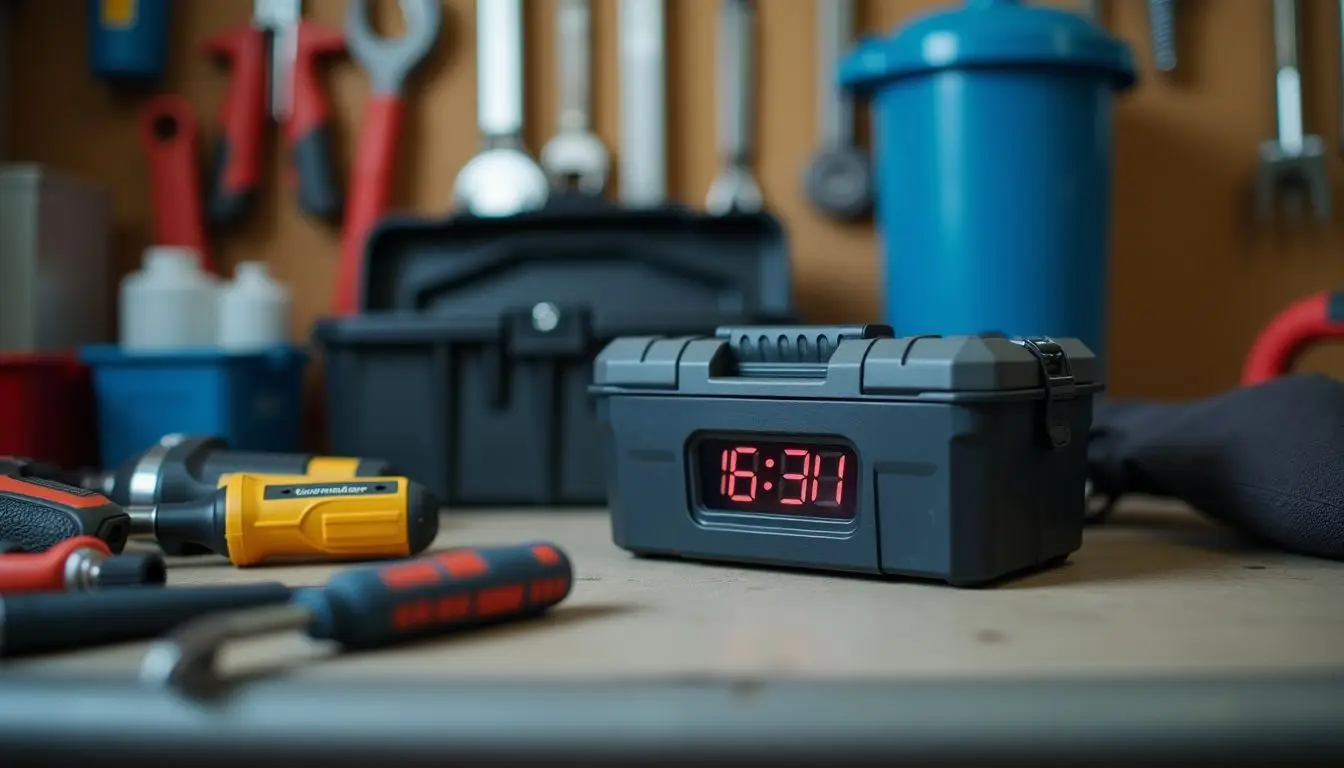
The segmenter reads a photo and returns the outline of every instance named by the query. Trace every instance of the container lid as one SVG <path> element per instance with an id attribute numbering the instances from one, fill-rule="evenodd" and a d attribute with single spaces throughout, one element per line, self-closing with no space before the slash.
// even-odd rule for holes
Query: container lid
<path id="1" fill-rule="evenodd" d="M 1053 397 L 1100 388 L 1097 357 L 1077 339 L 1012 339 L 999 336 L 925 336 L 895 337 L 887 326 L 753 326 L 720 329 L 715 337 L 625 337 L 610 343 L 595 361 L 593 391 L 598 394 L 673 393 L 698 396 L 843 400 L 868 399 L 970 400 L 1009 397 L 1037 398 L 1050 389 Z"/>
<path id="2" fill-rule="evenodd" d="M 232 351 L 213 346 L 202 346 L 128 351 L 115 344 L 86 346 L 78 353 L 81 361 L 91 366 L 115 365 L 155 366 L 159 367 L 227 363 L 250 361 L 279 365 L 296 364 L 307 360 L 308 354 L 306 347 L 295 345 L 283 345 L 272 348 L 252 351 Z"/>
<path id="3" fill-rule="evenodd" d="M 1025 65 L 1095 71 L 1098 76 L 1108 78 L 1117 91 L 1131 87 L 1136 79 L 1132 53 L 1127 45 L 1077 13 L 1061 9 L 1025 4 L 1017 0 L 968 0 L 962 8 L 919 16 L 890 38 L 865 37 L 840 63 L 837 76 L 843 86 L 858 91 L 875 87 L 893 79 L 951 68 L 1011 67 Z"/>

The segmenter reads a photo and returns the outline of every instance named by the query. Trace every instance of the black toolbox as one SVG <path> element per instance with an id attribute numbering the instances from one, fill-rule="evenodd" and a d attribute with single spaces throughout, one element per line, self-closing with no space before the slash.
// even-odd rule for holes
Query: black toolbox
<path id="1" fill-rule="evenodd" d="M 377 455 L 391 461 L 403 473 L 427 485 L 444 503 L 460 506 L 604 504 L 606 479 L 594 402 L 588 393 L 594 357 L 613 338 L 634 335 L 700 335 L 726 324 L 793 321 L 789 256 L 782 226 L 768 214 L 712 217 L 678 208 L 630 212 L 602 207 L 546 209 L 502 220 L 459 216 L 437 221 L 398 219 L 381 224 L 367 245 L 362 316 L 318 320 L 312 336 L 325 361 L 327 421 L 331 452 L 342 455 Z"/>

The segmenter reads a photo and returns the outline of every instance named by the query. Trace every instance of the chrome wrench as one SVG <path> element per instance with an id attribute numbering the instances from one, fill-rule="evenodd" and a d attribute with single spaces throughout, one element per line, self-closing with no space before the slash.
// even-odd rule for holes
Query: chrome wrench
<path id="1" fill-rule="evenodd" d="M 557 132 L 542 149 L 540 157 L 542 166 L 550 177 L 552 186 L 563 189 L 575 189 L 584 194 L 600 196 L 604 189 L 609 171 L 610 159 L 606 146 L 592 131 L 590 126 L 591 84 L 590 0 L 560 0 L 556 18 L 557 34 L 559 114 Z"/>
<path id="2" fill-rule="evenodd" d="M 1331 218 L 1332 196 L 1323 142 L 1320 136 L 1304 133 L 1301 75 L 1299 61 L 1299 0 L 1273 0 L 1273 14 L 1277 139 L 1263 142 L 1260 147 L 1260 166 L 1256 182 L 1255 203 L 1257 216 L 1263 221 L 1273 218 L 1276 196 L 1282 193 L 1290 193 L 1288 213 L 1292 216 L 1300 209 L 1301 197 L 1305 196 L 1316 218 L 1323 222 Z"/>
<path id="3" fill-rule="evenodd" d="M 854 33 L 854 0 L 817 0 L 817 102 L 820 146 L 804 173 L 804 187 L 809 200 L 820 212 L 835 219 L 850 220 L 862 217 L 870 210 L 872 202 L 872 174 L 870 157 L 855 145 L 853 101 L 836 82 L 836 64 L 852 41 Z"/>
<path id="4" fill-rule="evenodd" d="M 627 207 L 656 207 L 665 203 L 667 195 L 666 127 L 667 123 L 665 54 L 665 0 L 620 0 L 618 15 L 620 158 L 618 169 L 620 202 Z"/>
<path id="5" fill-rule="evenodd" d="M 477 216 L 507 216 L 542 207 L 548 198 L 548 181 L 543 170 L 526 150 L 523 139 L 523 21 L 521 0 L 476 0 L 478 124 L 483 147 L 459 172 L 454 183 L 454 202 Z"/>
<path id="6" fill-rule="evenodd" d="M 722 215 L 734 212 L 756 212 L 763 207 L 761 190 L 750 168 L 755 105 L 753 97 L 755 72 L 754 59 L 754 0 L 721 0 L 717 58 L 717 83 L 718 137 L 722 165 L 707 194 L 706 208 L 711 214 Z"/>
<path id="7" fill-rule="evenodd" d="M 1147 5 L 1152 51 L 1155 68 L 1162 72 L 1173 72 L 1177 66 L 1177 53 L 1175 15 L 1176 0 L 1148 0 Z"/>

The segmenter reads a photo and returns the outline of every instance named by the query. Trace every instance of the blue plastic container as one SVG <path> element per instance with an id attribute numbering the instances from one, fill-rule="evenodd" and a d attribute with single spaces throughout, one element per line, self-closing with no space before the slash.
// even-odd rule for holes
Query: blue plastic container
<path id="1" fill-rule="evenodd" d="M 971 0 L 962 8 L 920 17 L 890 38 L 865 38 L 839 65 L 841 85 L 872 100 L 877 220 L 884 248 L 885 320 L 900 334 L 971 334 L 993 331 L 1014 335 L 1050 335 L 1081 338 L 1103 361 L 1106 333 L 1113 93 L 1134 85 L 1133 58 L 1127 46 L 1074 12 L 1004 0 Z"/>
<path id="2" fill-rule="evenodd" d="M 91 367 L 98 418 L 100 461 L 104 468 L 113 468 L 172 432 L 220 435 L 236 450 L 295 452 L 301 449 L 302 428 L 301 405 L 303 373 L 309 356 L 303 348 L 284 347 L 261 353 L 233 354 L 210 348 L 147 353 L 128 353 L 113 344 L 83 348 L 80 358 Z"/>
<path id="3" fill-rule="evenodd" d="M 170 17 L 170 0 L 87 0 L 88 38 L 90 67 L 96 76 L 112 79 L 151 83 L 161 78 L 165 68 Z"/>

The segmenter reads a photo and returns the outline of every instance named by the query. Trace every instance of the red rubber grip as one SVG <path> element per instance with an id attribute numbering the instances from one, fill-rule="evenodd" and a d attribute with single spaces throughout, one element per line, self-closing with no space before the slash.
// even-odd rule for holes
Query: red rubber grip
<path id="1" fill-rule="evenodd" d="M 336 219 L 341 213 L 342 202 L 333 165 L 332 135 L 328 105 L 318 77 L 319 58 L 344 51 L 345 43 L 343 35 L 302 20 L 297 27 L 297 48 L 293 71 L 291 112 L 285 127 L 289 165 L 287 183 L 296 189 L 300 206 L 307 213 L 320 219 Z"/>
<path id="2" fill-rule="evenodd" d="M 60 542 L 47 551 L 39 553 L 13 553 L 0 555 L 0 594 L 13 594 L 66 591 L 65 573 L 66 562 L 77 550 L 93 550 L 107 558 L 111 553 L 107 545 L 99 539 L 89 536 L 78 536 Z"/>
<path id="3" fill-rule="evenodd" d="M 345 217 L 333 310 L 338 316 L 357 313 L 362 279 L 365 242 L 371 230 L 388 207 L 394 178 L 396 146 L 403 118 L 403 103 L 399 95 L 374 93 L 366 107 L 363 126 L 353 164 Z"/>
<path id="4" fill-rule="evenodd" d="M 209 219 L 216 224 L 231 223 L 241 218 L 255 195 L 261 168 L 261 149 L 266 119 L 267 47 L 265 33 L 249 25 L 233 28 L 208 40 L 205 46 L 208 51 L 226 61 L 231 71 L 227 91 L 221 106 L 219 119 L 222 132 L 214 151 L 209 194 Z"/>
<path id="5" fill-rule="evenodd" d="M 201 204 L 198 161 L 199 157 L 199 130 L 195 114 L 186 98 L 173 94 L 166 94 L 155 98 L 144 107 L 140 128 L 142 145 L 148 160 L 156 245 L 190 247 L 200 255 L 202 266 L 212 272 L 217 272 L 209 253 Z"/>
<path id="6" fill-rule="evenodd" d="M 1261 332 L 1253 344 L 1244 365 L 1242 377 L 1242 385 L 1254 385 L 1282 376 L 1290 371 L 1299 355 L 1312 345 L 1325 340 L 1344 339 L 1344 294 L 1321 292 L 1306 297 L 1290 305 L 1279 313 Z"/>

